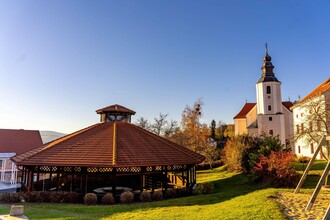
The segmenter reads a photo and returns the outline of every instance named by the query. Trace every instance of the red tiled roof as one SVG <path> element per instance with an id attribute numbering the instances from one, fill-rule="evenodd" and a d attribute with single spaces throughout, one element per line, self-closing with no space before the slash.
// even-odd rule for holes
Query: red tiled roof
<path id="1" fill-rule="evenodd" d="M 330 77 L 329 77 L 311 92 L 306 96 L 294 105 L 298 105 L 314 97 L 322 94 L 328 90 L 330 89 Z"/>
<path id="2" fill-rule="evenodd" d="M 42 141 L 39 131 L 35 130 L 26 130 L 0 129 L 0 153 L 13 153 L 20 154 L 27 151 L 40 146 L 43 144 Z"/>
<path id="3" fill-rule="evenodd" d="M 94 125 L 80 131 L 64 137 L 38 148 L 24 154 L 11 158 L 20 165 L 38 165 L 61 166 L 76 166 L 111 167 L 146 166 L 167 165 L 196 164 L 201 162 L 206 158 L 196 153 L 134 125 L 126 122 L 102 122 Z"/>
<path id="4" fill-rule="evenodd" d="M 248 113 L 249 113 L 256 104 L 257 103 L 246 103 L 241 110 L 234 118 L 234 119 L 245 118 Z"/>
<path id="5" fill-rule="evenodd" d="M 290 101 L 284 101 L 286 102 L 282 102 L 282 105 L 287 108 L 287 109 L 291 111 L 290 109 L 293 105 L 294 104 Z"/>
<path id="6" fill-rule="evenodd" d="M 112 105 L 95 111 L 99 114 L 105 112 L 123 112 L 128 113 L 134 115 L 135 115 L 136 112 L 120 105 L 116 104 L 114 105 Z"/>

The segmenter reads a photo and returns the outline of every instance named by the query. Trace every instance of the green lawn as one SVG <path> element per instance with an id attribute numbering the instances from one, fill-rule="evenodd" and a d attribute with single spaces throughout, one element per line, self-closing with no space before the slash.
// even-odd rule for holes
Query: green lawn
<path id="1" fill-rule="evenodd" d="M 220 167 L 213 170 L 198 171 L 198 182 L 213 182 L 216 187 L 216 193 L 207 195 L 193 196 L 181 198 L 166 200 L 160 202 L 140 203 L 129 205 L 92 206 L 63 204 L 24 204 L 25 208 L 25 214 L 31 219 L 47 219 L 58 220 L 81 219 L 99 219 L 103 220 L 110 219 L 286 219 L 282 212 L 282 208 L 274 199 L 278 191 L 282 191 L 285 189 L 278 189 L 270 188 L 266 189 L 259 185 L 251 184 L 245 176 L 239 173 L 228 172 L 224 167 Z M 4 214 L 9 213 L 10 205 L 0 205 L 0 214 Z M 309 184 L 315 183 L 312 180 Z"/>

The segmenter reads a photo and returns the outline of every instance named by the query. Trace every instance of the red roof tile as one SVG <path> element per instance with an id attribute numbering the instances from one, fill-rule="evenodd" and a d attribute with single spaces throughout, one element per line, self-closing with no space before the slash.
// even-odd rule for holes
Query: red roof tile
<path id="1" fill-rule="evenodd" d="M 123 112 L 128 113 L 134 115 L 135 115 L 136 112 L 120 105 L 116 104 L 114 105 L 112 105 L 95 111 L 98 113 L 98 114 L 106 112 Z"/>
<path id="2" fill-rule="evenodd" d="M 249 113 L 256 104 L 257 103 L 246 103 L 241 110 L 234 118 L 234 119 L 245 118 L 248 113 Z"/>
<path id="3" fill-rule="evenodd" d="M 283 106 L 287 108 L 287 109 L 291 111 L 290 109 L 293 105 L 294 104 L 290 101 L 284 101 L 286 102 L 282 102 Z"/>
<path id="4" fill-rule="evenodd" d="M 75 133 L 64 137 L 38 148 L 24 154 L 13 157 L 12 159 L 20 165 L 40 165 L 63 166 L 83 166 L 106 167 L 148 166 L 165 165 L 196 164 L 201 162 L 206 158 L 183 147 L 132 124 L 124 122 L 104 122 L 99 123 Z"/>
<path id="5" fill-rule="evenodd" d="M 329 77 L 311 92 L 306 96 L 294 105 L 298 105 L 314 97 L 322 94 L 328 90 L 330 89 L 330 77 Z"/>
<path id="6" fill-rule="evenodd" d="M 26 130 L 0 129 L 0 153 L 13 153 L 20 154 L 42 145 L 42 140 L 39 131 L 35 130 Z"/>

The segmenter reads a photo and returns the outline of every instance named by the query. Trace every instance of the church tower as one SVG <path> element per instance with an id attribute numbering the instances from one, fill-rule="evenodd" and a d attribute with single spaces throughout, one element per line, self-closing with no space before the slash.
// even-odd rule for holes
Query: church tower
<path id="1" fill-rule="evenodd" d="M 275 76 L 273 71 L 274 67 L 271 61 L 271 58 L 268 53 L 267 43 L 266 45 L 266 55 L 264 56 L 262 68 L 262 75 L 256 85 L 257 103 L 257 112 L 258 134 L 260 135 L 264 134 L 276 136 L 278 135 L 282 143 L 285 143 L 285 127 L 283 109 L 281 94 L 281 83 Z"/>

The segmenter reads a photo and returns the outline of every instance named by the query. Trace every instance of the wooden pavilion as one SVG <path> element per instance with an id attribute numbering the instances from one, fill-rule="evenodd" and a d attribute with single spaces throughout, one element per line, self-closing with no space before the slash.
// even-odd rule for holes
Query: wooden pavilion
<path id="1" fill-rule="evenodd" d="M 136 112 L 119 105 L 113 105 L 96 111 L 101 117 L 101 122 L 68 135 L 12 158 L 22 171 L 21 183 L 27 191 L 45 191 L 50 190 L 73 191 L 82 193 L 93 192 L 96 188 L 105 187 L 110 188 L 112 192 L 118 192 L 119 188 L 129 188 L 133 190 L 148 190 L 153 191 L 158 188 L 166 191 L 170 187 L 184 187 L 191 188 L 196 182 L 196 164 L 201 163 L 205 158 L 201 155 L 130 123 L 131 117 Z"/>

